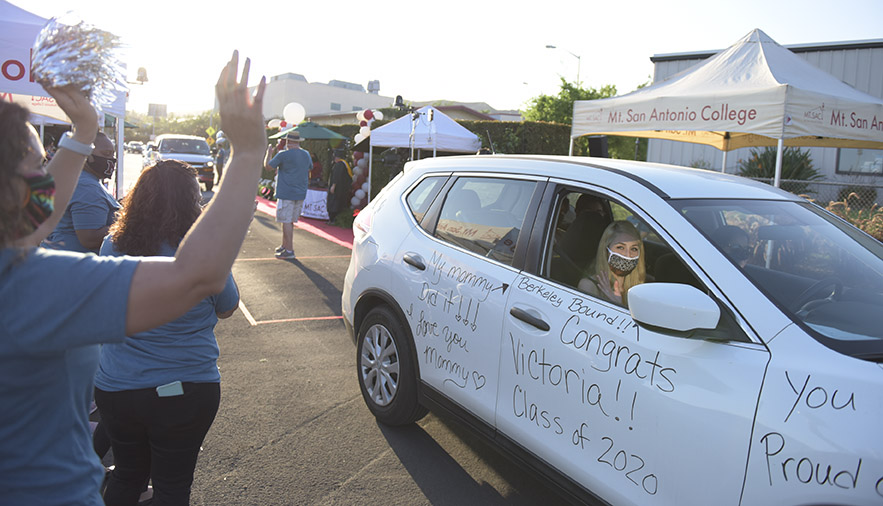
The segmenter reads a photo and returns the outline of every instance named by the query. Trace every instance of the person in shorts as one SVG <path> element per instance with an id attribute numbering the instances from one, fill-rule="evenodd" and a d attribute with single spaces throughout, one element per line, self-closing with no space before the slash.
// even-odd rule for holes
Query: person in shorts
<path id="1" fill-rule="evenodd" d="M 302 210 L 308 187 L 310 170 L 312 169 L 312 160 L 309 153 L 300 147 L 300 133 L 291 130 L 286 137 L 286 149 L 281 151 L 270 159 L 271 150 L 267 150 L 264 163 L 267 169 L 277 171 L 275 194 L 277 199 L 276 222 L 282 223 L 282 245 L 276 248 L 275 253 L 276 258 L 283 259 L 292 259 L 296 257 L 293 248 L 293 224 L 297 222 Z"/>

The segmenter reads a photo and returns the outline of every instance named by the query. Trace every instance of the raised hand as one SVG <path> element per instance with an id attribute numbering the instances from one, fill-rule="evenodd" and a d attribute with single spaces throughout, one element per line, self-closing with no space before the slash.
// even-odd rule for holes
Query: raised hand
<path id="1" fill-rule="evenodd" d="M 44 88 L 53 97 L 58 105 L 72 121 L 74 139 L 86 144 L 92 144 L 98 130 L 98 119 L 97 112 L 91 104 L 88 96 L 76 86 L 72 85 L 58 88 Z"/>
<path id="2" fill-rule="evenodd" d="M 221 72 L 216 88 L 222 128 L 230 141 L 232 152 L 257 151 L 263 156 L 266 143 L 262 110 L 262 103 L 267 80 L 262 77 L 253 100 L 249 95 L 247 85 L 250 67 L 250 59 L 246 59 L 242 70 L 241 79 L 237 81 L 238 62 L 239 58 L 238 51 L 234 51 L 231 59 Z"/>

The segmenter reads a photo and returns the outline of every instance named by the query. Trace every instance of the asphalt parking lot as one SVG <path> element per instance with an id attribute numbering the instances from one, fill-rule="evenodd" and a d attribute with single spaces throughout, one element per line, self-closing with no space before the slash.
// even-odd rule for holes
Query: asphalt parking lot
<path id="1" fill-rule="evenodd" d="M 364 405 L 356 379 L 355 348 L 341 320 L 340 295 L 351 249 L 296 227 L 294 234 L 296 260 L 284 261 L 273 258 L 273 249 L 280 243 L 281 229 L 273 218 L 258 211 L 233 270 L 241 295 L 240 310 L 215 328 L 221 351 L 222 398 L 219 413 L 204 443 L 196 471 L 191 505 L 383 504 L 388 505 L 493 505 L 564 504 L 559 496 L 530 473 L 524 471 L 458 425 L 431 414 L 412 427 L 392 428 L 379 425 Z"/>

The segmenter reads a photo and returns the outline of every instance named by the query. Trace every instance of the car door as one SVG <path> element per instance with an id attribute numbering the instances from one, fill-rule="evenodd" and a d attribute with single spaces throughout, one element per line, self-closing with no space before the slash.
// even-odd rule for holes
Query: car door
<path id="1" fill-rule="evenodd" d="M 562 237 L 563 201 L 573 202 L 589 191 L 604 199 L 611 219 L 633 221 L 643 237 L 649 283 L 659 258 L 679 264 L 686 275 L 682 282 L 705 287 L 704 273 L 680 247 L 672 249 L 671 235 L 686 223 L 655 195 L 644 195 L 642 209 L 614 193 L 592 188 L 563 187 L 542 205 L 533 230 L 535 240 L 545 241 L 543 252 L 534 266 L 529 264 L 513 283 L 504 316 L 497 415 L 497 430 L 597 495 L 614 504 L 738 504 L 745 471 L 752 424 L 769 352 L 748 336 L 728 312 L 716 330 L 694 332 L 689 338 L 635 323 L 626 307 L 580 292 L 569 270 L 557 268 L 563 254 L 555 244 Z M 676 221 L 667 232 L 648 216 L 668 216 Z"/>
<path id="2" fill-rule="evenodd" d="M 518 272 L 515 253 L 525 223 L 533 224 L 526 217 L 538 185 L 536 178 L 491 177 L 464 175 L 452 178 L 421 222 L 405 240 L 395 260 L 404 276 L 410 299 L 402 305 L 411 326 L 421 378 L 424 384 L 452 400 L 490 426 L 494 422 L 502 313 L 506 296 Z"/>

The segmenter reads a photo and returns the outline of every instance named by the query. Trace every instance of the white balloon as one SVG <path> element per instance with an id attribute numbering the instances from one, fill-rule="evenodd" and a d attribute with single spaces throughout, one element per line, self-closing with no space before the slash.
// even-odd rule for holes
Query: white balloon
<path id="1" fill-rule="evenodd" d="M 365 136 L 360 133 L 354 136 L 355 143 L 357 144 L 364 140 Z"/>
<path id="2" fill-rule="evenodd" d="M 358 165 L 353 168 L 353 174 L 354 176 L 358 176 L 362 174 L 362 170 Z"/>
<path id="3" fill-rule="evenodd" d="M 354 206 L 358 206 L 361 201 L 362 200 L 356 197 L 352 197 L 354 198 L 351 198 L 351 205 Z"/>
<path id="4" fill-rule="evenodd" d="M 268 128 L 279 128 L 281 124 L 281 120 L 279 119 L 271 119 L 268 123 Z"/>
<path id="5" fill-rule="evenodd" d="M 369 126 L 364 126 L 360 128 L 359 132 L 363 137 L 367 137 L 370 133 L 371 130 Z"/>
<path id="6" fill-rule="evenodd" d="M 363 169 L 367 169 L 368 167 L 368 161 L 366 158 L 362 158 L 356 162 L 356 164 L 359 168 Z"/>
<path id="7" fill-rule="evenodd" d="M 359 110 L 356 116 L 356 117 L 359 122 L 364 121 L 365 121 L 364 110 Z"/>
<path id="8" fill-rule="evenodd" d="M 291 102 L 284 107 L 283 112 L 283 116 L 286 122 L 294 126 L 300 123 L 305 117 L 305 111 L 304 106 L 296 102 Z"/>
<path id="9" fill-rule="evenodd" d="M 361 189 L 357 189 L 354 195 L 360 200 L 364 198 L 366 194 L 367 193 L 363 190 Z"/>
<path id="10" fill-rule="evenodd" d="M 379 110 L 373 110 L 374 117 L 374 121 L 375 120 L 379 121 L 383 119 L 383 113 Z"/>
<path id="11" fill-rule="evenodd" d="M 369 185 L 367 181 L 361 186 L 361 188 L 362 190 L 367 193 L 369 190 Z"/>

